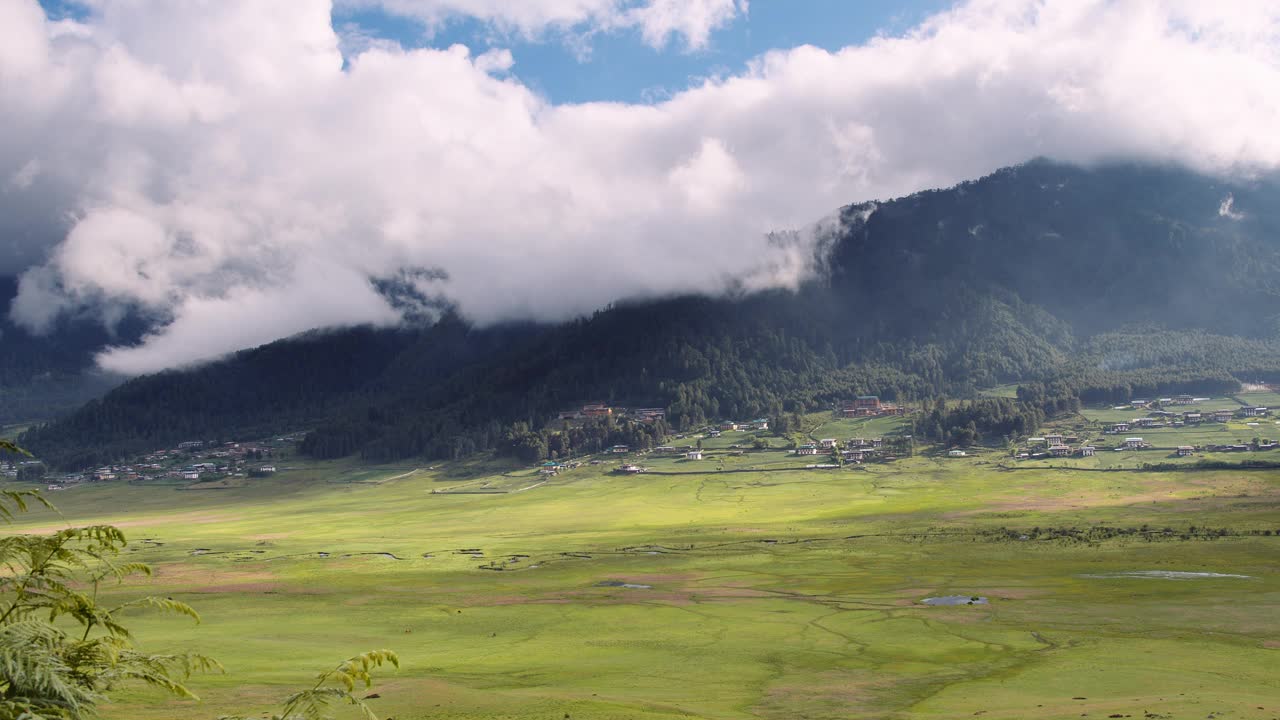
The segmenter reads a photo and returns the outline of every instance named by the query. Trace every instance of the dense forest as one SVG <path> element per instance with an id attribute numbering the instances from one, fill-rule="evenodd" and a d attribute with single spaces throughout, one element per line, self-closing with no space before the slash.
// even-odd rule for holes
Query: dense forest
<path id="1" fill-rule="evenodd" d="M 1082 402 L 1113 402 L 1162 392 L 1230 392 L 1243 380 L 1280 380 L 1280 192 L 1274 184 L 1232 185 L 1179 170 L 1121 165 L 1085 170 L 1037 160 L 958 187 L 844 209 L 842 232 L 814 251 L 822 272 L 796 292 L 770 291 L 730 298 L 682 297 L 620 304 L 563 324 L 475 328 L 450 311 L 430 327 L 336 330 L 278 342 L 194 370 L 137 378 L 65 419 L 28 432 L 23 441 L 59 467 L 96 463 L 181 439 L 244 437 L 263 430 L 308 428 L 304 450 L 317 457 L 360 456 L 379 461 L 421 456 L 446 459 L 489 448 L 526 457 L 551 455 L 557 411 L 596 401 L 617 405 L 665 407 L 670 427 L 681 431 L 721 418 L 768 416 L 832 407 L 862 393 L 923 405 L 920 435 L 950 443 L 1032 432 L 1046 416 L 1071 411 Z M 970 402 L 952 411 L 939 411 L 937 397 L 973 397 L 979 388 L 1020 382 L 1017 399 Z M 636 445 L 654 441 L 623 425 L 570 440 L 574 451 L 624 436 Z M 1239 210 L 1221 213 L 1225 197 Z"/>

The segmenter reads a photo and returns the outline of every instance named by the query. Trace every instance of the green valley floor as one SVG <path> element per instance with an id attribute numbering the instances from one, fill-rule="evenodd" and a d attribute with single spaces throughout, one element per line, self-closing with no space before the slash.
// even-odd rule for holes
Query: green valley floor
<path id="1" fill-rule="evenodd" d="M 220 659 L 227 673 L 193 678 L 199 704 L 130 688 L 102 713 L 107 719 L 212 718 L 233 712 L 257 717 L 320 671 L 359 651 L 387 647 L 400 653 L 402 669 L 380 673 L 372 704 L 382 718 L 642 719 L 729 718 L 1280 718 L 1280 470 L 1150 472 L 1037 467 L 1008 471 L 981 454 L 963 459 L 915 458 L 861 468 L 806 470 L 779 451 L 699 461 L 646 461 L 654 473 L 614 474 L 622 459 L 583 466 L 550 478 L 497 462 L 387 468 L 287 460 L 274 478 L 200 489 L 101 483 L 49 494 L 62 515 L 36 511 L 19 519 L 18 532 L 89 523 L 115 523 L 130 534 L 130 558 L 154 564 L 156 574 L 113 590 L 118 595 L 156 594 L 188 601 L 204 622 L 140 614 L 129 619 L 144 650 L 195 649 Z M 964 598 L 955 606 L 922 603 L 946 595 Z"/>

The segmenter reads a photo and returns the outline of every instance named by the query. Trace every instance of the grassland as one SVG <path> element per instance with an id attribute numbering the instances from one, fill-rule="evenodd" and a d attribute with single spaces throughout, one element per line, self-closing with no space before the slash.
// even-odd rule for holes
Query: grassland
<path id="1" fill-rule="evenodd" d="M 819 471 L 782 452 L 728 453 L 748 435 L 726 432 L 702 462 L 644 457 L 651 474 L 627 476 L 610 472 L 622 459 L 587 465 L 545 481 L 531 470 L 489 461 L 394 469 L 283 459 L 279 476 L 216 489 L 97 484 L 53 494 L 63 516 L 28 515 L 21 530 L 98 522 L 121 524 L 135 540 L 131 557 L 155 564 L 156 577 L 115 591 L 122 597 L 144 592 L 185 599 L 202 611 L 203 624 L 139 614 L 132 622 L 148 650 L 195 648 L 222 659 L 228 674 L 197 677 L 198 704 L 131 689 L 103 714 L 108 719 L 213 718 L 232 710 L 252 716 L 342 656 L 380 646 L 398 650 L 405 666 L 379 683 L 378 712 L 394 718 L 931 718 L 1225 717 L 1280 718 L 1280 472 L 1095 472 L 1057 467 L 1000 468 L 995 451 L 962 459 L 913 458 L 886 465 Z M 925 606 L 923 598 L 952 594 L 986 597 L 987 605 Z M 1245 576 L 1170 580 L 1123 574 L 1159 570 Z M 832 423 L 822 436 L 876 435 L 869 428 Z M 1106 531 L 1069 540 L 1068 528 Z"/>

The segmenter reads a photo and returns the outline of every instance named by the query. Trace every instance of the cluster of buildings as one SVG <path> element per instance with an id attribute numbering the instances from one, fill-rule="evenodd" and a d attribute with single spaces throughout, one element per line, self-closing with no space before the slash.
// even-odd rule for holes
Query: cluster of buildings
<path id="1" fill-rule="evenodd" d="M 704 451 L 693 446 L 660 446 L 653 449 L 652 453 L 665 456 L 681 456 L 688 460 L 700 460 L 704 459 Z"/>
<path id="2" fill-rule="evenodd" d="M 1149 428 L 1182 427 L 1207 423 L 1227 423 L 1236 418 L 1250 418 L 1269 417 L 1271 410 L 1264 406 L 1247 406 L 1234 409 L 1227 408 L 1208 411 L 1196 411 L 1174 412 L 1162 410 L 1151 411 L 1146 417 L 1134 418 L 1126 422 L 1114 423 L 1103 431 L 1107 434 L 1123 434 L 1139 428 Z"/>
<path id="3" fill-rule="evenodd" d="M 1081 442 L 1078 436 L 1051 433 L 1041 437 L 1028 438 L 1027 442 L 1028 446 L 1026 450 L 1017 454 L 1018 459 L 1037 459 L 1046 457 L 1063 458 L 1077 455 L 1081 457 L 1093 457 L 1096 453 L 1096 447 L 1092 445 L 1083 445 L 1073 448 L 1073 444 Z"/>
<path id="4" fill-rule="evenodd" d="M 667 411 L 663 408 L 633 408 L 615 407 L 602 403 L 588 403 L 577 409 L 561 411 L 558 415 L 558 419 L 565 420 L 579 420 L 589 418 L 614 417 L 623 417 L 646 423 L 651 423 L 665 418 Z"/>
<path id="5" fill-rule="evenodd" d="M 847 418 L 870 417 L 876 417 L 890 415 L 902 415 L 907 413 L 906 408 L 900 406 L 893 403 L 882 402 L 878 396 L 870 395 L 856 396 L 852 403 L 841 408 L 842 415 Z"/>
<path id="6" fill-rule="evenodd" d="M 236 443 L 230 442 L 219 444 L 202 441 L 184 441 L 173 448 L 151 452 L 129 463 L 105 465 L 88 471 L 44 478 L 49 489 L 60 489 L 80 483 L 172 479 L 187 481 L 196 481 L 224 477 L 266 476 L 274 474 L 278 468 L 269 462 L 274 450 L 273 445 L 296 442 L 300 436 L 293 435 L 277 438 L 274 444 L 267 442 Z"/>
<path id="7" fill-rule="evenodd" d="M 865 439 L 861 438 L 852 438 L 843 443 L 833 438 L 825 438 L 816 443 L 809 443 L 798 446 L 795 452 L 796 456 L 811 456 L 824 455 L 839 451 L 844 462 L 855 463 L 861 463 L 874 459 L 883 453 L 884 443 L 882 438 Z"/>
<path id="8" fill-rule="evenodd" d="M 28 466 L 34 466 L 41 465 L 40 461 L 36 460 L 30 460 L 14 461 L 0 461 L 0 476 L 7 480 L 15 480 L 19 475 L 21 468 Z"/>

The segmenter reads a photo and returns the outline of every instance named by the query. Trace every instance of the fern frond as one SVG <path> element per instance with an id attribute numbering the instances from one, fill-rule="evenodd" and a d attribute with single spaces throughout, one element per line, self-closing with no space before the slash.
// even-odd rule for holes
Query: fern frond
<path id="1" fill-rule="evenodd" d="M 154 609 L 183 615 L 191 618 L 197 623 L 201 622 L 200 616 L 196 610 L 186 603 L 168 598 L 163 598 L 152 596 L 148 596 L 124 603 L 107 611 L 108 614 L 113 614 L 128 608 L 136 608 L 140 607 Z"/>

